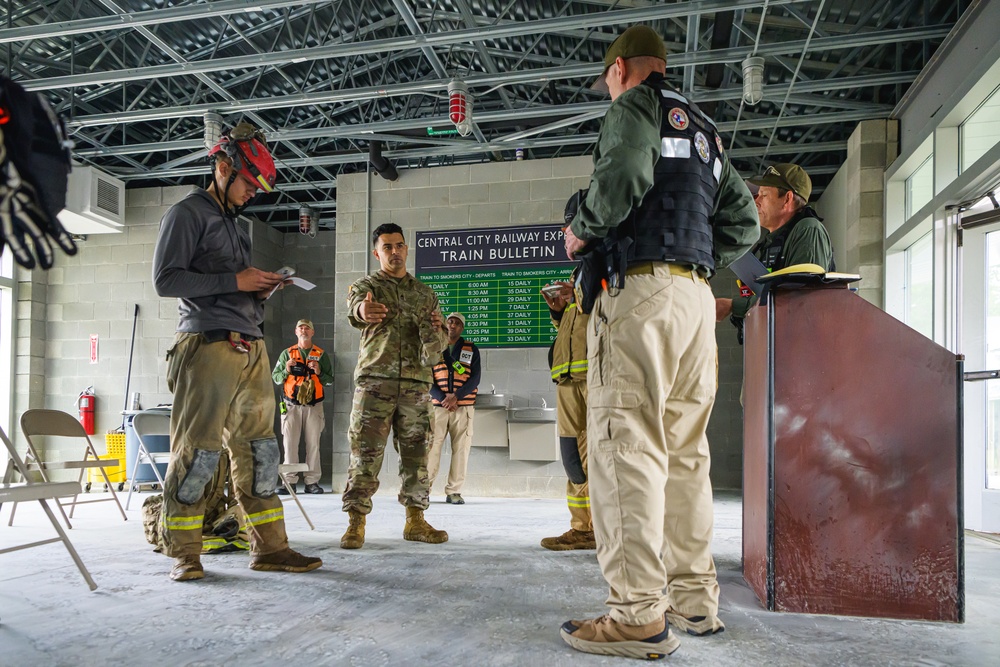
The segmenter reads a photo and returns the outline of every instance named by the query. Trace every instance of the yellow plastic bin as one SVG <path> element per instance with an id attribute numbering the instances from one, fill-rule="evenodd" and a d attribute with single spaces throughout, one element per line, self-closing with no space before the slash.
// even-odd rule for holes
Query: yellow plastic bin
<path id="1" fill-rule="evenodd" d="M 126 453 L 126 436 L 124 432 L 110 432 L 105 435 L 107 454 L 98 456 L 102 460 L 118 459 L 120 463 L 116 466 L 110 466 L 103 468 L 111 482 L 118 485 L 117 491 L 122 491 L 127 480 L 127 472 L 125 467 Z M 89 468 L 88 473 L 88 479 L 85 490 L 89 492 L 93 484 L 104 484 L 104 478 L 99 468 Z"/>

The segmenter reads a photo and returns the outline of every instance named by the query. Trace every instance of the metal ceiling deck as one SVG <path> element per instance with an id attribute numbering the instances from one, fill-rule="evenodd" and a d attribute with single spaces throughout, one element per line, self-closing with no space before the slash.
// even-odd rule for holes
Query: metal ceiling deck
<path id="1" fill-rule="evenodd" d="M 659 31 L 668 45 L 668 79 L 717 120 L 735 166 L 746 176 L 775 161 L 795 161 L 810 171 L 818 196 L 846 157 L 846 142 L 859 120 L 887 117 L 971 2 L 950 0 L 692 0 L 665 3 L 639 0 L 424 0 L 410 0 L 131 2 L 124 0 L 0 0 L 0 65 L 26 88 L 45 92 L 71 128 L 76 159 L 108 171 L 132 187 L 206 182 L 203 112 L 216 111 L 231 125 L 244 117 L 265 129 L 279 165 L 280 192 L 259 197 L 251 211 L 277 228 L 295 223 L 299 204 L 320 209 L 322 227 L 335 224 L 337 175 L 366 169 L 369 141 L 382 140 L 384 155 L 401 169 L 512 158 L 521 147 L 527 159 L 590 154 L 609 100 L 589 89 L 608 45 L 628 24 L 645 23 Z M 474 102 L 474 131 L 467 137 L 428 134 L 453 128 L 447 117 L 447 84 L 455 76 L 469 84 Z M 764 101 L 753 107 L 742 104 L 741 60 L 752 54 L 765 57 Z"/>

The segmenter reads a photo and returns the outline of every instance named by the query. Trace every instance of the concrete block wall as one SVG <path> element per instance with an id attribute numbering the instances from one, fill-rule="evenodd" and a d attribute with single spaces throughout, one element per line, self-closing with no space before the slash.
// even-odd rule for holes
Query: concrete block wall
<path id="1" fill-rule="evenodd" d="M 587 187 L 593 163 L 589 157 L 454 166 L 401 172 L 398 181 L 388 182 L 373 174 L 369 185 L 367 173 L 338 178 L 338 204 L 335 331 L 337 376 L 334 400 L 334 428 L 339 437 L 347 431 L 353 393 L 353 376 L 360 337 L 347 321 L 346 297 L 349 285 L 377 267 L 371 252 L 370 232 L 382 223 L 393 222 L 403 227 L 410 249 L 409 268 L 413 271 L 413 248 L 416 231 L 434 229 L 497 227 L 561 221 L 566 199 L 577 189 Z M 720 349 L 720 400 L 709 429 L 715 459 L 712 476 L 719 488 L 739 488 L 741 476 L 742 414 L 739 404 L 739 388 L 742 382 L 742 354 L 728 321 L 718 327 L 724 345 Z M 472 447 L 465 490 L 471 495 L 565 496 L 565 474 L 560 463 L 511 461 L 507 449 Z M 484 349 L 482 388 L 503 393 L 520 405 L 556 402 L 547 364 L 547 349 Z M 380 477 L 382 488 L 391 493 L 398 489 L 398 458 L 389 445 Z M 735 278 L 731 274 L 719 278 L 720 296 L 735 291 Z M 335 477 L 339 461 L 346 473 L 350 450 L 334 450 Z M 446 450 L 434 492 L 442 493 L 449 454 Z"/>
<path id="2" fill-rule="evenodd" d="M 884 208 L 885 192 L 884 171 L 898 155 L 898 120 L 878 119 L 861 121 L 849 139 L 846 167 L 847 180 L 846 251 L 846 265 L 837 267 L 844 271 L 861 274 L 858 294 L 877 307 L 884 308 L 884 247 L 885 229 Z"/>

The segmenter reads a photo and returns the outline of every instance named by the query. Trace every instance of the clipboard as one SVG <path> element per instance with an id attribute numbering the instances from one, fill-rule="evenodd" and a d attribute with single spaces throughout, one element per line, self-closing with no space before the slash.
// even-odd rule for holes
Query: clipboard
<path id="1" fill-rule="evenodd" d="M 742 256 L 729 265 L 729 269 L 733 271 L 742 283 L 754 292 L 754 294 L 760 295 L 764 289 L 764 285 L 759 281 L 760 277 L 766 275 L 768 272 L 764 265 L 751 252 L 747 252 Z"/>

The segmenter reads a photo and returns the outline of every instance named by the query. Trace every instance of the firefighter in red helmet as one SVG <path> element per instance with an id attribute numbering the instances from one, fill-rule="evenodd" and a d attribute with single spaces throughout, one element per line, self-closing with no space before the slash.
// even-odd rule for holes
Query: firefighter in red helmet
<path id="1" fill-rule="evenodd" d="M 175 559 L 170 576 L 175 581 L 198 580 L 204 576 L 200 558 L 207 486 L 216 471 L 223 448 L 228 449 L 236 498 L 246 515 L 251 547 L 251 570 L 306 572 L 320 567 L 321 559 L 303 556 L 288 547 L 281 501 L 274 494 L 281 454 L 273 428 L 275 409 L 268 357 L 261 330 L 264 300 L 284 276 L 252 267 L 250 237 L 236 222 L 237 215 L 260 190 L 273 191 L 276 178 L 275 165 L 261 132 L 243 122 L 229 132 L 208 152 L 213 162 L 212 181 L 207 190 L 196 189 L 164 214 L 153 257 L 153 281 L 159 296 L 179 298 L 179 322 L 173 344 L 167 352 L 167 384 L 174 396 L 171 418 L 171 457 L 165 481 L 161 527 L 165 554 Z"/>

